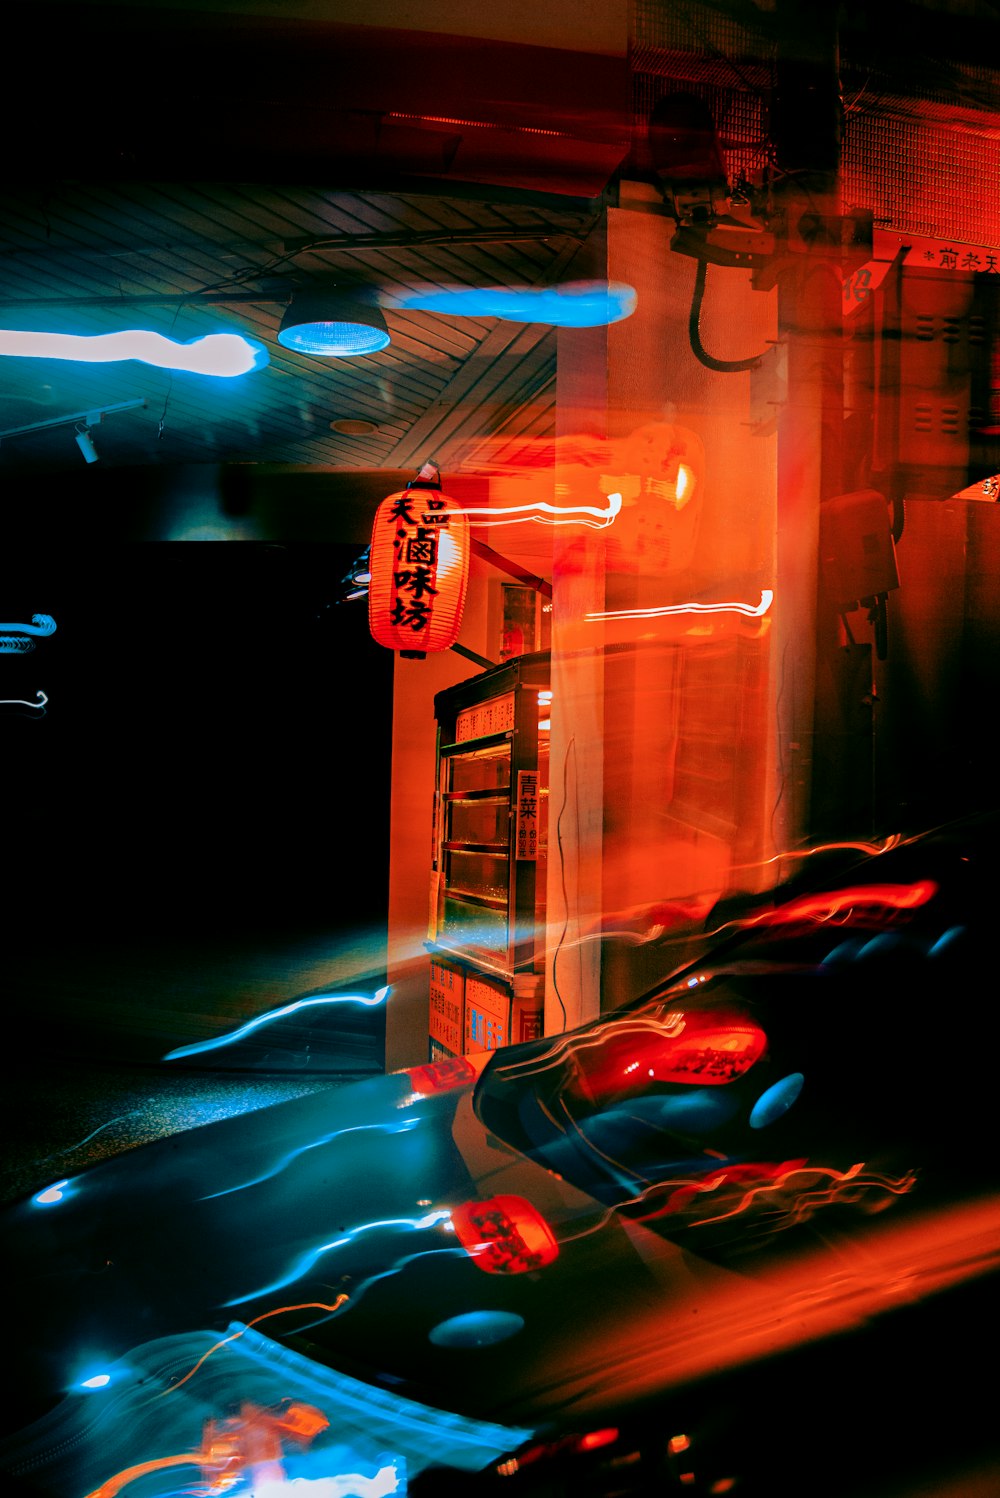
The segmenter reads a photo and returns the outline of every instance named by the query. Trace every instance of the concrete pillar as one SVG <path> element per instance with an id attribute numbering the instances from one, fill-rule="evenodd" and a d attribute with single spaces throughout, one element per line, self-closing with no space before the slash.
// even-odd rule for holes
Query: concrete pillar
<path id="1" fill-rule="evenodd" d="M 776 33 L 779 38 L 776 85 L 771 124 L 776 161 L 775 200 L 780 215 L 778 276 L 779 337 L 784 373 L 778 420 L 778 519 L 776 537 L 776 578 L 774 706 L 777 720 L 773 829 L 776 850 L 788 850 L 809 842 L 813 829 L 813 772 L 816 724 L 817 655 L 829 652 L 833 621 L 818 613 L 819 504 L 843 491 L 843 376 L 842 247 L 840 178 L 841 116 L 836 10 L 832 0 L 778 0 Z"/>

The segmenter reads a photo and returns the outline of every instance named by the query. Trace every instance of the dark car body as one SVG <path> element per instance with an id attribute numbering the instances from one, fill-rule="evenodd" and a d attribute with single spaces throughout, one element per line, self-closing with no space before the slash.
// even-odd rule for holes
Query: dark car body
<path id="1" fill-rule="evenodd" d="M 4 1214 L 3 1258 L 17 1368 L 0 1468 L 41 1495 L 190 1491 L 167 1458 L 200 1468 L 200 1492 L 257 1491 L 253 1451 L 268 1431 L 281 1480 L 360 1498 L 446 1480 L 526 1484 L 518 1447 L 543 1450 L 558 1485 L 573 1442 L 603 1429 L 638 1430 L 655 1409 L 653 1471 L 674 1472 L 663 1442 L 734 1397 L 782 1383 L 782 1369 L 821 1367 L 816 1348 L 837 1348 L 869 1326 L 898 1327 L 907 1378 L 939 1377 L 932 1348 L 904 1331 L 900 1305 L 933 1311 L 947 1293 L 992 1307 L 1000 1243 L 991 1047 L 991 952 L 996 890 L 987 822 L 863 855 L 844 849 L 766 897 L 715 910 L 698 959 L 676 970 L 646 997 L 564 1035 L 337 1087 L 147 1145 L 37 1193 Z M 299 1449 L 288 1410 L 310 1407 L 329 1423 Z M 222 1422 L 232 1449 L 222 1468 L 208 1457 Z"/>

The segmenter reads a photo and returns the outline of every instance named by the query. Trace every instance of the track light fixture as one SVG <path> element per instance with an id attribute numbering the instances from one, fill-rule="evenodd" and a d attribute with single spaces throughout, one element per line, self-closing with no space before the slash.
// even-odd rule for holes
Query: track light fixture
<path id="1" fill-rule="evenodd" d="M 390 337 L 381 309 L 357 299 L 349 289 L 334 287 L 326 290 L 294 293 L 281 321 L 277 336 L 279 344 L 292 351 L 326 357 L 353 357 L 377 352 L 389 345 Z"/>
<path id="2" fill-rule="evenodd" d="M 90 435 L 92 427 L 100 423 L 106 415 L 134 409 L 145 409 L 147 403 L 143 398 L 51 418 L 24 426 L 0 432 L 0 443 L 11 438 L 65 425 L 74 425 L 76 434 L 75 440 L 87 464 L 97 462 L 100 456 Z"/>
<path id="3" fill-rule="evenodd" d="M 87 463 L 97 462 L 99 456 L 90 434 L 90 427 L 86 424 L 77 424 L 76 429 L 76 442 Z"/>

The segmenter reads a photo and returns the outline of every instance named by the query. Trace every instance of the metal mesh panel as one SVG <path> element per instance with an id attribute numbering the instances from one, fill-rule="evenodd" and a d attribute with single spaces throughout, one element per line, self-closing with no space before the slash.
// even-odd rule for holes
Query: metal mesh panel
<path id="1" fill-rule="evenodd" d="M 766 101 L 762 93 L 749 93 L 683 78 L 674 74 L 669 77 L 636 72 L 632 79 L 634 118 L 638 126 L 645 126 L 658 99 L 680 88 L 704 100 L 712 111 L 730 184 L 743 172 L 750 178 L 760 172 L 767 160 Z"/>
<path id="2" fill-rule="evenodd" d="M 683 51 L 718 59 L 732 70 L 741 58 L 760 59 L 768 54 L 770 45 L 763 27 L 751 27 L 695 0 L 631 0 L 629 24 L 631 46 Z"/>
<path id="3" fill-rule="evenodd" d="M 843 56 L 841 70 L 846 107 L 842 156 L 842 189 L 845 209 L 870 209 L 877 225 L 913 235 L 976 245 L 1000 244 L 1000 126 L 989 106 L 997 104 L 998 86 L 994 69 L 952 65 L 936 80 L 925 71 L 905 99 L 892 90 L 887 78 L 873 74 L 862 57 Z M 771 37 L 693 0 L 632 0 L 630 23 L 633 114 L 636 128 L 643 129 L 658 98 L 681 89 L 703 98 L 712 111 L 731 184 L 742 173 L 758 177 L 768 158 L 768 102 L 774 75 L 775 47 Z"/>
<path id="4" fill-rule="evenodd" d="M 858 112 L 847 116 L 842 165 L 844 205 L 872 210 L 876 224 L 916 235 L 982 245 L 1000 243 L 1000 140 L 933 124 Z"/>

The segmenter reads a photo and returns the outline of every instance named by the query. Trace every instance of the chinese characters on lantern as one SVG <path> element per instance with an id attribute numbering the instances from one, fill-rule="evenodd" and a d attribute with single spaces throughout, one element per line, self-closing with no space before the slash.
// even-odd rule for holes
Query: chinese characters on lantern
<path id="1" fill-rule="evenodd" d="M 456 640 L 461 623 L 468 578 L 469 556 L 469 522 L 456 503 L 444 494 L 413 486 L 384 500 L 376 513 L 370 560 L 372 578 L 369 593 L 369 617 L 371 633 L 377 642 L 406 654 L 419 656 L 449 648 Z"/>

